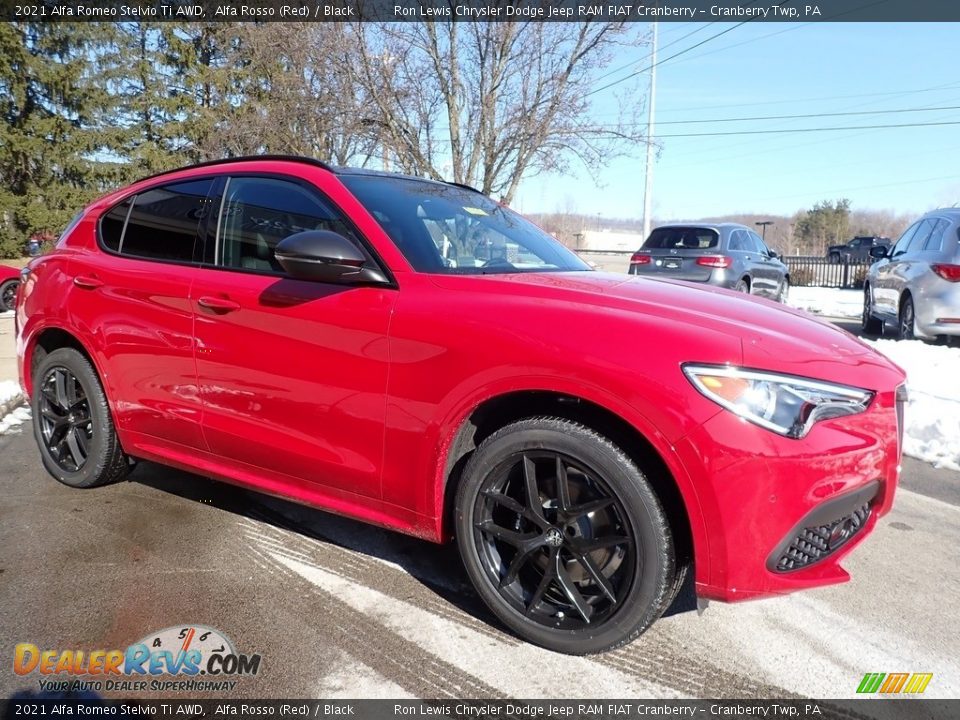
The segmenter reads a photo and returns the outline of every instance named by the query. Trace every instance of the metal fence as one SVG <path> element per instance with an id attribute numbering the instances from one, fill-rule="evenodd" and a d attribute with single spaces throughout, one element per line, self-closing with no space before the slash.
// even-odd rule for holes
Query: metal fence
<path id="1" fill-rule="evenodd" d="M 837 262 L 822 257 L 810 256 L 785 256 L 780 259 L 789 267 L 792 286 L 805 286 L 850 289 L 862 289 L 868 269 L 875 260 L 871 259 L 859 260 L 846 257 Z"/>

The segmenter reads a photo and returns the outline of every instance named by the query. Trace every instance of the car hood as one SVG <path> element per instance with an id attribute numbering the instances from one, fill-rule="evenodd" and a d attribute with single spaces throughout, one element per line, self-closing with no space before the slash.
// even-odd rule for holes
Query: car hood
<path id="1" fill-rule="evenodd" d="M 693 334 L 723 333 L 739 340 L 743 350 L 743 365 L 858 385 L 863 383 L 865 366 L 871 366 L 895 382 L 902 381 L 903 373 L 898 367 L 851 334 L 809 314 L 771 301 L 701 284 L 600 272 L 564 272 L 560 273 L 524 273 L 477 276 L 438 276 L 436 282 L 441 286 L 462 288 L 464 280 L 481 283 L 498 293 L 530 295 L 541 299 L 592 305 L 599 311 L 612 308 L 660 318 L 687 326 Z"/>

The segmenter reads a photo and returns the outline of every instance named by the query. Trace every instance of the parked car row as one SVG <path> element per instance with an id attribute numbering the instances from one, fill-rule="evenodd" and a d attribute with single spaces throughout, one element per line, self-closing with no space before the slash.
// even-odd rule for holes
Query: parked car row
<path id="1" fill-rule="evenodd" d="M 786 302 L 790 285 L 789 270 L 774 251 L 770 250 L 758 234 L 744 225 L 732 223 L 694 223 L 661 226 L 653 230 L 643 245 L 630 259 L 629 274 L 699 282 Z"/>
<path id="2" fill-rule="evenodd" d="M 921 217 L 902 234 L 893 247 L 879 246 L 871 248 L 870 255 L 879 260 L 871 266 L 865 279 L 862 324 L 863 331 L 870 334 L 881 334 L 887 324 L 895 326 L 898 338 L 907 339 L 917 338 L 927 340 L 960 336 L 960 208 L 934 210 Z"/>

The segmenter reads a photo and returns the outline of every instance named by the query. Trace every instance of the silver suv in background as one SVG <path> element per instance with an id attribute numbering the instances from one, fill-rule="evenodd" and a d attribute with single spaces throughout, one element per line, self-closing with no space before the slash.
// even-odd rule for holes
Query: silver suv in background
<path id="1" fill-rule="evenodd" d="M 775 299 L 785 303 L 788 294 L 790 281 L 788 267 L 778 259 L 777 254 L 767 248 L 759 235 L 745 226 L 732 223 L 688 223 L 665 225 L 655 228 L 639 250 L 631 257 L 629 274 L 700 282 Z"/>
<path id="2" fill-rule="evenodd" d="M 908 228 L 891 249 L 878 247 L 871 250 L 871 255 L 879 259 L 869 270 L 865 281 L 862 326 L 865 333 L 880 334 L 885 324 L 896 324 L 898 337 L 902 339 L 935 339 L 939 337 L 960 336 L 960 208 L 948 208 L 927 213 Z"/>

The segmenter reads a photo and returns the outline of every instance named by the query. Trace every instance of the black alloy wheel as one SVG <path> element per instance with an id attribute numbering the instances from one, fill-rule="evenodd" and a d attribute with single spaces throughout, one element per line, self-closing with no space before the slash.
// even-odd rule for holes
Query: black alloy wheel
<path id="1" fill-rule="evenodd" d="M 79 472 L 87 460 L 93 438 L 93 427 L 89 400 L 81 384 L 68 368 L 57 366 L 50 369 L 41 381 L 40 392 L 40 431 L 47 451 L 58 466 L 65 471 L 72 473 Z"/>
<path id="2" fill-rule="evenodd" d="M 19 286 L 19 280 L 12 279 L 0 284 L 0 312 L 15 310 L 15 303 L 17 290 Z"/>
<path id="3" fill-rule="evenodd" d="M 133 462 L 123 453 L 112 419 L 109 406 L 97 373 L 89 360 L 75 348 L 59 348 L 40 358 L 32 370 L 32 390 L 31 405 L 34 433 L 44 466 L 53 477 L 70 487 L 89 488 L 117 481 L 126 475 Z"/>
<path id="4" fill-rule="evenodd" d="M 488 477 L 474 510 L 474 540 L 491 582 L 495 583 L 502 598 L 518 611 L 546 627 L 579 629 L 608 617 L 621 604 L 633 579 L 631 571 L 635 541 L 621 504 L 598 477 L 571 458 L 558 452 L 522 452 L 509 457 Z"/>
<path id="5" fill-rule="evenodd" d="M 507 626 L 529 641 L 560 652 L 583 654 L 608 650 L 631 641 L 658 618 L 674 595 L 675 563 L 669 526 L 656 495 L 634 463 L 606 438 L 577 423 L 557 418 L 532 418 L 508 425 L 483 442 L 466 466 L 456 500 L 456 531 L 462 559 L 477 591 L 488 606 Z"/>

